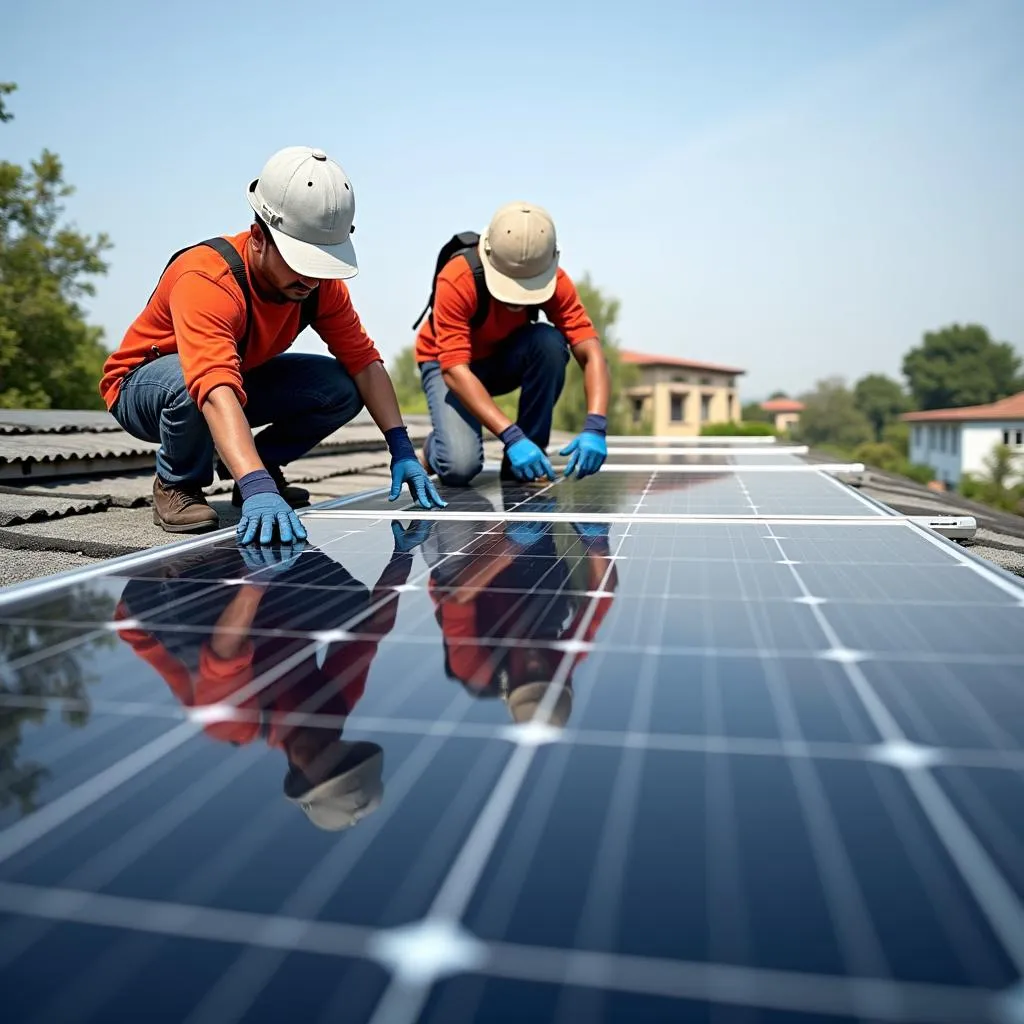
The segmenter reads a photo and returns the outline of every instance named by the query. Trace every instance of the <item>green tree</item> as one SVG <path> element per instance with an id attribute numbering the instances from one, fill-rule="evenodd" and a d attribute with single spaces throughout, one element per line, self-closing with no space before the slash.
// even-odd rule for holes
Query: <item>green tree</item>
<path id="1" fill-rule="evenodd" d="M 1021 359 L 1009 343 L 993 341 L 985 327 L 975 324 L 954 324 L 937 331 L 926 333 L 921 345 L 909 351 L 904 357 L 902 369 L 917 407 L 923 410 L 984 404 L 990 403 L 1024 389 L 1024 381 L 1020 377 Z"/>
<path id="2" fill-rule="evenodd" d="M 107 265 L 101 257 L 111 243 L 104 233 L 92 238 L 62 223 L 63 202 L 75 190 L 64 181 L 61 160 L 47 149 L 27 168 L 0 160 L 0 408 L 103 408 L 97 387 L 106 354 L 100 328 L 87 325 L 80 300 L 95 293 L 89 277 L 106 273 Z M 0 122 L 13 118 L 1 99 L 15 90 L 14 83 L 0 83 Z"/>
<path id="3" fill-rule="evenodd" d="M 635 384 L 638 375 L 636 368 L 622 362 L 619 344 L 614 332 L 620 309 L 620 300 L 604 294 L 586 273 L 576 284 L 580 298 L 598 333 L 609 368 L 611 383 L 608 413 L 608 434 L 623 434 L 633 432 L 633 427 L 624 391 Z M 554 410 L 553 425 L 556 430 L 576 432 L 582 428 L 587 412 L 582 370 L 574 359 L 570 359 L 566 372 L 565 386 Z"/>
<path id="4" fill-rule="evenodd" d="M 764 410 L 759 402 L 748 402 L 743 405 L 741 409 L 741 418 L 743 422 L 774 423 L 774 416 Z"/>
<path id="5" fill-rule="evenodd" d="M 873 432 L 871 424 L 855 404 L 853 393 L 846 386 L 842 378 L 834 377 L 817 382 L 815 390 L 800 397 L 805 406 L 798 423 L 794 428 L 795 439 L 812 446 L 826 445 L 851 451 L 863 443 L 872 440 Z"/>
<path id="6" fill-rule="evenodd" d="M 788 399 L 789 395 L 785 391 L 779 390 L 775 390 L 769 395 L 767 400 L 769 401 L 777 399 Z"/>
<path id="7" fill-rule="evenodd" d="M 870 374 L 858 380 L 854 388 L 854 399 L 856 407 L 864 414 L 872 425 L 876 441 L 882 441 L 887 426 L 901 414 L 909 409 L 909 399 L 899 383 L 882 374 Z"/>

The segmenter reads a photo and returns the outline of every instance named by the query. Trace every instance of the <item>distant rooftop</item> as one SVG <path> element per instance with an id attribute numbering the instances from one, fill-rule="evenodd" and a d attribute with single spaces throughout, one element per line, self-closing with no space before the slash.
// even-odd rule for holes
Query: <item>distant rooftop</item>
<path id="1" fill-rule="evenodd" d="M 642 353 L 626 349 L 620 349 L 620 356 L 623 363 L 632 365 L 654 367 L 663 366 L 734 375 L 746 374 L 745 370 L 729 366 L 670 356 Z"/>
<path id="2" fill-rule="evenodd" d="M 1020 392 L 990 404 L 911 412 L 902 415 L 901 419 L 907 422 L 946 422 L 1010 420 L 1024 420 L 1024 392 Z"/>
<path id="3" fill-rule="evenodd" d="M 761 409 L 767 412 L 776 413 L 798 413 L 803 411 L 805 407 L 803 403 L 797 400 L 785 398 L 769 399 L 759 404 Z"/>

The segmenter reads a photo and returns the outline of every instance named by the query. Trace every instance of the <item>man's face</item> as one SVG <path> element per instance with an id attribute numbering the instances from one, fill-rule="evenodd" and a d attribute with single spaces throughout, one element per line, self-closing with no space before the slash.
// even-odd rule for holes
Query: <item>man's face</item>
<path id="1" fill-rule="evenodd" d="M 260 283 L 272 301 L 282 302 L 302 302 L 320 283 L 318 279 L 299 275 L 287 265 L 276 246 L 260 229 L 258 225 L 254 225 L 251 232 L 253 255 L 253 265 L 260 278 Z"/>

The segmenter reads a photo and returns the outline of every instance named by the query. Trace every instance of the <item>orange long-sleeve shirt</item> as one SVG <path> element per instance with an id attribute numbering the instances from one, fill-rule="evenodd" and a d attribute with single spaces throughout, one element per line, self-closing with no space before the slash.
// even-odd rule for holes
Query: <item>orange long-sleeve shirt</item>
<path id="1" fill-rule="evenodd" d="M 470 329 L 470 321 L 477 307 L 476 290 L 472 269 L 465 257 L 460 255 L 453 258 L 443 267 L 437 279 L 433 311 L 433 327 L 429 316 L 425 319 L 417 335 L 415 349 L 417 363 L 437 360 L 443 371 L 493 354 L 500 342 L 529 321 L 526 309 L 514 311 L 492 298 L 486 320 L 477 330 Z M 559 267 L 555 291 L 550 300 L 541 307 L 550 322 L 562 332 L 570 346 L 597 337 L 597 332 L 579 297 L 576 287 L 568 275 Z"/>
<path id="2" fill-rule="evenodd" d="M 243 406 L 246 401 L 242 374 L 290 348 L 298 332 L 300 313 L 299 303 L 276 303 L 261 298 L 253 286 L 247 244 L 249 230 L 226 238 L 240 254 L 249 274 L 252 305 L 251 327 L 244 363 L 240 365 L 237 346 L 245 331 L 245 299 L 225 260 L 208 246 L 198 246 L 181 255 L 164 273 L 151 299 L 126 332 L 120 346 L 106 360 L 99 390 L 109 410 L 115 404 L 124 375 L 154 355 L 178 354 L 189 394 L 201 409 L 210 391 L 221 385 L 230 386 Z M 362 325 L 343 280 L 321 281 L 317 317 L 312 325 L 327 347 L 352 376 L 382 357 Z"/>

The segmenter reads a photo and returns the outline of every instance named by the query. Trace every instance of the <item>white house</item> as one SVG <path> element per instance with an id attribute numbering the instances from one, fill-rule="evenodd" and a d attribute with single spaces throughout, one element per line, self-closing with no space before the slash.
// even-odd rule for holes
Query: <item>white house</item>
<path id="1" fill-rule="evenodd" d="M 946 487 L 956 487 L 963 473 L 978 475 L 984 474 L 984 459 L 995 446 L 1002 443 L 1024 453 L 1024 391 L 988 405 L 904 413 L 901 419 L 909 424 L 911 429 L 909 452 L 910 462 L 929 465 Z"/>

